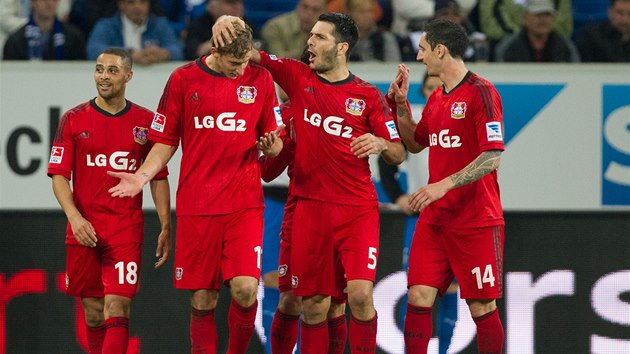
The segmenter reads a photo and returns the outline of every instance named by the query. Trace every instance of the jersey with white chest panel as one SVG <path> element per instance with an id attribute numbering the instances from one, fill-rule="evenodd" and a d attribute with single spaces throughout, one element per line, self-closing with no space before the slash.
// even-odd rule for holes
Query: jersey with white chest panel
<path id="1" fill-rule="evenodd" d="M 205 63 L 206 56 L 178 68 L 171 74 L 163 93 L 148 137 L 153 141 L 177 147 L 181 140 L 182 155 L 176 205 L 177 215 L 216 215 L 225 214 L 247 208 L 264 206 L 257 156 L 258 152 L 255 143 L 258 137 L 277 128 L 281 121 L 273 83 L 269 72 L 258 66 L 250 63 L 241 75 L 231 79 L 212 70 Z"/>
<path id="2" fill-rule="evenodd" d="M 261 64 L 271 72 L 275 81 L 282 87 L 290 98 L 293 111 L 296 136 L 296 151 L 292 193 L 300 197 L 343 204 L 363 205 L 376 204 L 378 199 L 372 182 L 368 159 L 358 159 L 350 149 L 351 140 L 367 133 L 371 133 L 390 141 L 400 141 L 390 110 L 381 92 L 374 86 L 351 74 L 346 80 L 332 83 L 318 76 L 315 71 L 303 63 L 290 59 L 279 59 L 261 51 Z"/>

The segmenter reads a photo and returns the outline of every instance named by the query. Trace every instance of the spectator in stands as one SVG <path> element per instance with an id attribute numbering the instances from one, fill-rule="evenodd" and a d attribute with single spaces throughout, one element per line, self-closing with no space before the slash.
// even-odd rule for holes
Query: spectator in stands
<path id="1" fill-rule="evenodd" d="M 569 39 L 564 37 L 553 28 L 555 14 L 555 10 L 551 0 L 529 0 L 527 5 L 523 12 L 523 28 L 517 33 L 505 38 L 497 44 L 495 55 L 496 61 L 501 62 L 579 62 L 579 55 L 575 46 Z"/>
<path id="2" fill-rule="evenodd" d="M 86 60 L 85 40 L 81 31 L 71 25 L 62 23 L 56 16 L 58 0 L 31 0 L 31 13 L 26 24 L 13 33 L 7 40 L 4 46 L 3 54 L 4 60 Z"/>
<path id="3" fill-rule="evenodd" d="M 28 19 L 29 9 L 27 6 L 21 6 L 21 4 L 27 4 L 26 2 L 18 0 L 0 0 L 0 46 L 4 47 L 7 38 L 16 31 L 27 23 Z"/>
<path id="4" fill-rule="evenodd" d="M 630 0 L 612 0 L 608 12 L 608 20 L 595 24 L 589 26 L 584 28 L 577 40 L 577 45 L 583 62 L 630 62 Z"/>
<path id="5" fill-rule="evenodd" d="M 113 16 L 118 10 L 118 0 L 63 0 L 72 2 L 69 15 L 69 22 L 81 29 L 86 37 L 90 34 L 96 22 L 100 19 Z M 159 0 L 150 0 L 150 4 L 151 12 L 159 16 L 163 16 L 164 13 L 160 5 Z"/>
<path id="6" fill-rule="evenodd" d="M 409 32 L 409 23 L 415 23 L 420 27 L 425 22 L 433 18 L 434 14 L 435 0 L 391 0 L 393 15 L 393 20 L 391 28 L 391 31 L 400 36 L 406 37 Z M 415 40 L 415 44 L 419 43 Z"/>
<path id="7" fill-rule="evenodd" d="M 508 36 L 519 32 L 522 27 L 523 11 L 523 7 L 533 0 L 479 0 L 479 20 L 480 30 L 488 37 L 492 51 L 497 43 Z M 571 4 L 571 0 L 554 0 L 555 17 L 554 22 L 554 30 L 566 38 L 571 37 L 573 29 L 573 17 Z"/>
<path id="8" fill-rule="evenodd" d="M 356 23 L 358 30 L 359 39 L 355 46 L 352 50 L 349 57 L 350 61 L 371 61 L 400 62 L 401 56 L 398 41 L 395 35 L 388 31 L 379 29 L 374 18 L 374 8 L 379 4 L 374 0 L 345 0 L 345 9 L 347 13 Z"/>
<path id="9" fill-rule="evenodd" d="M 88 59 L 95 59 L 106 47 L 120 47 L 130 50 L 134 62 L 141 65 L 145 65 L 172 60 L 183 60 L 183 52 L 181 44 L 165 18 L 151 13 L 149 0 L 118 0 L 119 11 L 114 16 L 100 20 L 96 23 L 88 40 L 87 51 Z"/>
<path id="10" fill-rule="evenodd" d="M 206 12 L 208 0 L 160 0 L 160 4 L 163 10 L 165 15 L 169 20 L 171 26 L 176 34 L 181 40 L 185 40 L 187 35 L 187 29 L 193 21 L 203 16 Z"/>
<path id="11" fill-rule="evenodd" d="M 336 12 L 347 13 L 348 4 L 346 4 L 347 0 L 329 0 L 326 10 L 328 12 Z M 375 22 L 377 22 L 382 18 L 383 14 L 383 10 L 381 6 L 377 0 L 373 0 L 374 4 L 373 11 L 373 17 Z"/>
<path id="12" fill-rule="evenodd" d="M 206 9 L 203 15 L 191 23 L 187 30 L 187 34 L 185 42 L 185 60 L 193 60 L 202 55 L 209 53 L 212 43 L 210 39 L 212 35 L 211 29 L 215 22 L 220 16 L 227 15 L 239 17 L 243 18 L 244 14 L 244 7 L 243 0 L 209 0 L 206 5 Z M 245 19 L 245 22 L 253 29 L 254 46 L 261 46 L 260 36 L 256 28 L 253 27 L 250 22 Z"/>
<path id="13" fill-rule="evenodd" d="M 487 37 L 482 33 L 476 30 L 474 26 L 467 16 L 466 12 L 463 10 L 458 1 L 452 0 L 436 0 L 435 5 L 435 19 L 445 19 L 462 25 L 469 37 L 470 42 L 464 54 L 464 61 L 488 61 L 488 54 L 489 47 Z"/>
<path id="14" fill-rule="evenodd" d="M 299 1 L 294 11 L 271 18 L 262 28 L 262 37 L 269 53 L 281 57 L 300 59 L 307 41 L 309 33 L 320 15 L 324 13 L 329 0 L 299 0 Z"/>
<path id="15" fill-rule="evenodd" d="M 30 0 L 0 0 L 0 48 L 3 48 L 7 38 L 25 24 L 26 24 L 30 15 Z M 69 11 L 71 0 L 60 0 L 57 7 L 57 17 L 64 23 Z M 2 57 L 2 51 L 0 51 L 0 60 Z"/>

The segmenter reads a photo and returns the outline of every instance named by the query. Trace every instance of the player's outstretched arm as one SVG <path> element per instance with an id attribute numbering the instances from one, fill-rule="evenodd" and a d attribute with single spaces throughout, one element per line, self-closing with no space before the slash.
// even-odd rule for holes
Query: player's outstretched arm
<path id="1" fill-rule="evenodd" d="M 154 266 L 158 268 L 164 265 L 168 259 L 172 244 L 171 237 L 171 224 L 170 201 L 170 188 L 168 180 L 167 178 L 158 180 L 154 179 L 150 181 L 151 192 L 156 209 L 161 225 L 161 229 L 157 241 L 156 255 L 157 260 Z"/>
<path id="2" fill-rule="evenodd" d="M 272 132 L 268 132 L 261 136 L 256 143 L 258 149 L 262 152 L 265 157 L 274 157 L 279 154 L 283 147 L 283 143 L 279 136 L 280 132 L 285 128 L 285 124 L 281 124 L 276 130 Z"/>
<path id="3" fill-rule="evenodd" d="M 448 191 L 471 183 L 478 180 L 487 174 L 498 168 L 500 164 L 500 156 L 503 151 L 497 150 L 483 151 L 477 158 L 461 170 L 437 182 L 422 187 L 412 194 L 410 200 L 410 205 L 414 211 L 419 212 L 431 203 L 443 197 Z"/>
<path id="4" fill-rule="evenodd" d="M 108 190 L 112 197 L 132 197 L 136 195 L 142 190 L 143 186 L 151 180 L 168 162 L 176 151 L 177 147 L 159 143 L 155 143 L 144 162 L 134 174 L 123 172 L 119 172 L 107 171 L 108 175 L 121 179 L 119 184 L 113 187 Z"/>
<path id="5" fill-rule="evenodd" d="M 67 217 L 76 240 L 83 246 L 94 247 L 98 241 L 95 229 L 91 223 L 85 219 L 75 205 L 72 192 L 69 181 L 63 175 L 52 175 L 52 186 L 55 196 Z"/>

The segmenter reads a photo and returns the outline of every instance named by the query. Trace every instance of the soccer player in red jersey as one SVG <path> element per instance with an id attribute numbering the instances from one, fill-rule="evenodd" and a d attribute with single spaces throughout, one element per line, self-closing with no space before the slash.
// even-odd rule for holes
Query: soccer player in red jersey
<path id="1" fill-rule="evenodd" d="M 252 51 L 252 59 L 270 71 L 274 79 L 288 95 L 295 115 L 294 120 L 296 144 L 292 193 L 298 198 L 294 213 L 291 249 L 292 281 L 293 294 L 303 298 L 303 321 L 300 334 L 300 353 L 326 353 L 329 347 L 327 317 L 331 296 L 342 297 L 346 295 L 340 291 L 347 285 L 347 296 L 352 315 L 349 331 L 350 346 L 353 352 L 375 351 L 376 343 L 377 315 L 373 303 L 373 284 L 375 277 L 379 245 L 379 215 L 376 192 L 372 181 L 367 157 L 371 154 L 381 154 L 388 163 L 399 164 L 404 160 L 404 151 L 388 106 L 383 96 L 377 88 L 352 74 L 348 68 L 348 54 L 358 39 L 357 28 L 351 18 L 344 14 L 328 13 L 320 16 L 311 31 L 308 41 L 309 65 L 290 59 L 280 59 L 264 52 Z M 225 17 L 214 24 L 213 33 L 218 43 L 222 33 L 230 33 L 229 24 L 235 18 Z"/>
<path id="2" fill-rule="evenodd" d="M 182 155 L 176 205 L 177 219 L 174 284 L 176 288 L 190 290 L 192 304 L 190 326 L 192 353 L 214 353 L 217 349 L 217 332 L 214 318 L 221 278 L 231 288 L 232 300 L 228 314 L 229 340 L 228 353 L 245 353 L 254 330 L 257 307 L 256 295 L 260 273 L 264 205 L 258 156 L 259 149 L 266 156 L 275 156 L 281 151 L 283 144 L 277 137 L 283 127 L 276 98 L 274 85 L 270 73 L 257 65 L 248 65 L 252 46 L 252 36 L 250 27 L 238 25 L 236 39 L 228 46 L 211 49 L 211 53 L 176 69 L 168 79 L 148 136 L 155 144 L 145 162 L 135 174 L 121 173 L 111 174 L 121 178 L 120 184 L 109 190 L 113 197 L 137 193 L 147 181 L 169 161 L 181 141 Z"/>
<path id="3" fill-rule="evenodd" d="M 291 243 L 293 226 L 293 217 L 297 199 L 291 192 L 293 183 L 291 178 L 289 185 L 289 191 L 286 202 L 281 226 L 278 262 L 278 287 L 280 292 L 279 299 L 270 330 L 271 351 L 275 354 L 292 354 L 297 341 L 298 331 L 298 321 L 302 308 L 302 298 L 294 295 L 292 289 Z M 329 347 L 328 354 L 340 354 L 344 352 L 347 335 L 347 328 L 345 318 L 345 297 L 337 297 L 331 299 L 331 305 L 327 315 L 328 319 L 328 325 Z M 261 158 L 261 174 L 264 181 L 269 182 L 276 178 L 286 169 L 289 177 L 293 177 L 293 162 L 295 155 L 295 144 L 290 133 L 282 135 L 284 147 L 276 158 Z M 280 105 L 284 126 L 292 127 L 293 113 L 289 100 Z"/>
<path id="4" fill-rule="evenodd" d="M 432 333 L 431 309 L 437 294 L 443 295 L 455 275 L 459 283 L 462 297 L 466 300 L 477 328 L 479 353 L 501 353 L 504 336 L 503 328 L 496 308 L 496 299 L 502 297 L 504 222 L 497 178 L 497 171 L 504 148 L 501 98 L 491 83 L 467 69 L 462 58 L 468 42 L 464 29 L 458 24 L 445 20 L 434 20 L 427 25 L 420 39 L 417 60 L 425 64 L 428 75 L 439 76 L 443 83 L 428 99 L 418 125 L 414 122 L 406 99 L 409 83 L 407 66 L 399 66 L 397 76 L 390 86 L 387 97 L 395 103 L 401 135 L 409 151 L 416 153 L 429 147 L 429 182 L 411 195 L 410 205 L 413 210 L 421 212 L 412 243 L 409 259 L 408 284 L 408 305 L 404 329 L 406 353 L 425 353 Z"/>
<path id="5" fill-rule="evenodd" d="M 53 144 L 48 169 L 54 193 L 68 219 L 66 235 L 67 254 L 66 265 L 66 293 L 81 298 L 86 320 L 89 353 L 126 353 L 131 302 L 138 289 L 144 226 L 141 193 L 129 198 L 112 199 L 107 191 L 117 183 L 117 179 L 107 176 L 108 171 L 136 171 L 153 144 L 146 138 L 153 116 L 152 112 L 127 100 L 125 96 L 126 85 L 133 77 L 131 56 L 123 49 L 109 48 L 97 57 L 94 78 L 98 94 L 96 98 L 75 107 L 65 113 L 60 122 Z M 161 225 L 161 231 L 158 237 L 155 268 L 161 267 L 167 260 L 171 246 L 170 229 L 170 194 L 166 167 L 151 180 L 151 190 Z"/>

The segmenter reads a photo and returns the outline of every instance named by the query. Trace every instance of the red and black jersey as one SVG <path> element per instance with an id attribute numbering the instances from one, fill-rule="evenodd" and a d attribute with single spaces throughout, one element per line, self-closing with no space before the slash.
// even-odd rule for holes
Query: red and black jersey
<path id="1" fill-rule="evenodd" d="M 66 112 L 60 121 L 51 152 L 48 168 L 48 176 L 61 175 L 72 181 L 74 202 L 81 214 L 94 226 L 100 244 L 108 244 L 128 242 L 142 242 L 143 232 L 142 193 L 132 198 L 112 198 L 108 190 L 119 183 L 119 179 L 107 175 L 107 171 L 120 171 L 134 173 L 147 155 L 152 146 L 147 137 L 153 114 L 150 110 L 128 101 L 126 107 L 117 114 L 113 115 L 99 108 L 94 99 L 77 106 Z M 68 223 L 66 244 L 78 244 Z M 155 178 L 166 178 L 168 169 L 164 168 Z"/>
<path id="2" fill-rule="evenodd" d="M 391 112 L 381 92 L 374 86 L 351 74 L 345 81 L 331 83 L 320 77 L 308 66 L 298 61 L 290 59 L 279 59 L 261 51 L 261 64 L 271 72 L 275 81 L 284 89 L 291 101 L 296 139 L 295 161 L 292 193 L 299 197 L 344 204 L 363 205 L 377 203 L 377 196 L 371 177 L 368 159 L 358 159 L 351 150 L 350 145 L 352 140 L 369 132 L 392 142 L 400 140 Z"/>
<path id="3" fill-rule="evenodd" d="M 153 141 L 177 147 L 181 141 L 182 154 L 176 204 L 177 215 L 217 215 L 231 213 L 245 208 L 260 207 L 264 206 L 256 140 L 265 133 L 276 130 L 281 121 L 274 85 L 270 73 L 259 66 L 251 64 L 245 68 L 243 75 L 231 79 L 210 69 L 206 64 L 205 56 L 174 70 L 165 87 L 152 123 L 149 138 Z"/>
<path id="4" fill-rule="evenodd" d="M 448 93 L 442 87 L 433 92 L 424 108 L 421 119 L 415 131 L 415 140 L 421 145 L 429 148 L 429 183 L 435 183 L 463 169 L 483 152 L 491 150 L 504 150 L 503 133 L 503 118 L 501 98 L 493 85 L 483 78 L 473 73 L 469 72 L 461 83 Z M 458 228 L 482 227 L 504 224 L 496 170 L 476 181 L 450 191 L 445 196 L 426 207 L 421 213 L 420 222 Z"/>

